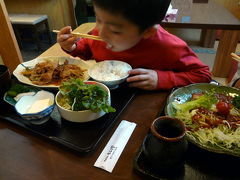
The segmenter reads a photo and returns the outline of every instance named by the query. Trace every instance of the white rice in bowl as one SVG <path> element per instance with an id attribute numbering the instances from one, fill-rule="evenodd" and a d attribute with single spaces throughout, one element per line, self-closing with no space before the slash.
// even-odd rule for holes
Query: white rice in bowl
<path id="1" fill-rule="evenodd" d="M 94 78 L 95 79 L 102 81 L 111 81 L 118 80 L 124 78 L 126 78 L 128 75 L 128 71 L 132 69 L 130 65 L 124 62 L 120 61 L 103 61 L 99 63 L 98 63 L 92 67 L 90 74 L 90 76 Z"/>

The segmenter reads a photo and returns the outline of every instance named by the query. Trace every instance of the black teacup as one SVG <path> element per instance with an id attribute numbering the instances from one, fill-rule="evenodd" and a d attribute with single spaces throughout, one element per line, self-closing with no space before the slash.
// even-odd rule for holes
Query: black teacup
<path id="1" fill-rule="evenodd" d="M 187 148 L 187 140 L 185 139 L 185 135 L 186 129 L 184 124 L 180 119 L 172 118 L 167 116 L 163 116 L 154 120 L 150 128 L 150 132 L 145 138 L 143 144 L 143 153 L 148 164 L 153 168 L 160 171 L 164 172 L 176 170 L 180 169 L 183 167 L 185 160 L 185 156 Z"/>
<path id="2" fill-rule="evenodd" d="M 2 99 L 2 98 L 5 93 L 9 88 L 11 84 L 11 76 L 9 71 L 7 67 L 8 66 L 3 65 L 0 65 L 0 99 Z"/>

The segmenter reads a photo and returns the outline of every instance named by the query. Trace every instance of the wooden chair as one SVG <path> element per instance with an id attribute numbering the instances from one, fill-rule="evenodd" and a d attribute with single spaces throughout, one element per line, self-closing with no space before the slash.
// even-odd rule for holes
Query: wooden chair
<path id="1" fill-rule="evenodd" d="M 21 35 L 24 31 L 28 30 L 32 33 L 30 36 L 32 39 L 37 45 L 38 51 L 42 50 L 41 49 L 41 45 L 39 37 L 43 26 L 45 26 L 44 32 L 46 32 L 48 36 L 49 43 L 52 44 L 52 39 L 49 27 L 47 15 L 43 15 L 25 14 L 9 14 L 10 20 L 12 24 L 20 49 L 22 47 L 21 40 L 23 40 Z"/>
<path id="2" fill-rule="evenodd" d="M 8 14 L 5 6 L 4 1 L 0 1 L 0 17 L 1 27 L 0 46 L 0 55 L 3 62 L 2 63 L 9 67 L 10 72 L 13 72 L 17 65 L 23 62 L 23 60 L 13 31 L 12 26 L 9 20 Z"/>
<path id="3" fill-rule="evenodd" d="M 91 22 L 89 21 L 94 22 L 95 22 L 95 19 L 93 9 L 92 1 L 90 0 L 76 0 L 74 10 L 75 18 L 78 26 L 79 26 L 84 23 Z"/>

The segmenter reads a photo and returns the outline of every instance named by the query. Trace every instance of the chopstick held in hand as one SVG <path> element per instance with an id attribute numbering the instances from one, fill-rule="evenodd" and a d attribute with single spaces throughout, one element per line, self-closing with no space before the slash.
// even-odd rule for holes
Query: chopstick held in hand
<path id="1" fill-rule="evenodd" d="M 78 36 L 78 37 L 91 39 L 101 41 L 103 41 L 101 37 L 87 34 L 75 32 L 71 32 L 71 34 L 75 35 L 73 36 Z M 53 30 L 53 32 L 57 33 L 61 32 L 58 30 Z"/>
<path id="2" fill-rule="evenodd" d="M 240 62 L 240 56 L 236 55 L 238 54 L 232 53 L 231 54 L 232 58 L 237 61 Z"/>

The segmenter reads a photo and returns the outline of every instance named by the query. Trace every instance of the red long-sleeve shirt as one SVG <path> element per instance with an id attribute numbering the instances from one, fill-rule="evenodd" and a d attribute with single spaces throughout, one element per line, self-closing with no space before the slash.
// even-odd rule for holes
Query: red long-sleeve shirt
<path id="1" fill-rule="evenodd" d="M 109 60 L 119 60 L 124 61 L 128 63 L 134 68 L 139 68 L 152 69 L 156 71 L 158 75 L 158 84 L 157 89 L 170 89 L 174 87 L 179 87 L 187 85 L 193 83 L 206 83 L 211 81 L 211 74 L 209 71 L 209 67 L 201 62 L 194 52 L 190 49 L 184 41 L 173 35 L 169 33 L 159 26 L 157 33 L 153 36 L 147 39 L 142 39 L 138 44 L 131 48 L 127 50 L 120 52 L 114 52 L 106 48 L 106 44 L 105 42 L 88 39 L 83 39 L 79 40 L 76 44 L 77 46 L 75 50 L 70 53 L 73 56 L 77 56 L 84 60 L 91 59 L 95 59 L 98 63 L 98 61 Z M 90 34 L 98 35 L 98 32 L 95 28 Z"/>

